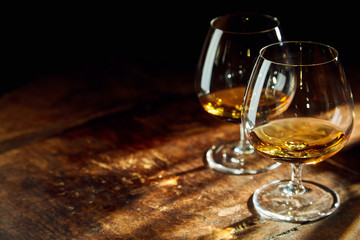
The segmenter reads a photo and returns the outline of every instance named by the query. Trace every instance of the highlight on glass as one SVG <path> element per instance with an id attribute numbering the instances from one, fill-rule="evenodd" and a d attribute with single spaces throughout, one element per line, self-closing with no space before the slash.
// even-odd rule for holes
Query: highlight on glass
<path id="1" fill-rule="evenodd" d="M 277 163 L 270 163 L 257 153 L 245 138 L 241 123 L 241 119 L 243 99 L 245 91 L 249 78 L 260 49 L 265 46 L 282 40 L 281 32 L 279 27 L 280 23 L 276 18 L 267 15 L 244 13 L 238 13 L 221 16 L 216 18 L 211 21 L 209 30 L 203 46 L 197 69 L 195 80 L 195 88 L 201 104 L 206 112 L 224 121 L 236 124 L 240 126 L 240 139 L 236 141 L 226 142 L 217 146 L 213 146 L 206 152 L 206 162 L 210 168 L 224 173 L 237 174 L 254 174 L 275 168 L 281 164 Z"/>
<path id="2" fill-rule="evenodd" d="M 338 57 L 338 52 L 330 46 L 313 42 L 292 41 L 272 44 L 265 47 L 261 50 L 252 74 L 245 97 L 242 119 L 246 134 L 253 147 L 263 155 L 277 162 L 291 165 L 292 173 L 290 180 L 278 180 L 267 184 L 254 192 L 253 201 L 256 210 L 269 218 L 295 222 L 312 221 L 327 216 L 335 211 L 341 205 L 338 193 L 319 183 L 302 180 L 302 169 L 304 165 L 318 163 L 332 156 L 341 150 L 349 138 L 353 127 L 354 117 L 354 107 L 351 90 Z"/>

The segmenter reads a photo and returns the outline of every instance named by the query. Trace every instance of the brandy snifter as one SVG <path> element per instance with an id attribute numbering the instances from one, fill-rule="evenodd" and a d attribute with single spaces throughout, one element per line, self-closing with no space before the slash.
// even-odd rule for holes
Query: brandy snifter
<path id="1" fill-rule="evenodd" d="M 272 44 L 265 47 L 261 50 L 250 79 L 245 96 L 242 119 L 246 134 L 253 147 L 260 153 L 268 158 L 280 163 L 290 164 L 292 169 L 292 175 L 290 180 L 278 180 L 268 184 L 256 190 L 253 196 L 253 202 L 256 210 L 263 215 L 273 219 L 298 222 L 311 221 L 327 216 L 335 211 L 340 206 L 340 198 L 336 192 L 321 184 L 302 180 L 302 169 L 304 165 L 316 164 L 336 154 L 344 147 L 352 131 L 354 119 L 354 106 L 351 91 L 338 57 L 338 52 L 333 48 L 327 45 L 313 42 L 293 41 Z M 273 101 L 283 96 L 285 101 Z"/>
<path id="2" fill-rule="evenodd" d="M 240 140 L 225 142 L 215 146 L 214 144 L 206 153 L 206 162 L 210 168 L 224 173 L 235 174 L 254 174 L 275 168 L 281 164 L 264 161 L 263 157 L 256 153 L 253 148 L 245 138 L 241 122 L 242 107 L 245 90 L 258 53 L 261 48 L 269 44 L 282 40 L 278 19 L 270 16 L 260 14 L 240 13 L 238 14 L 230 14 L 218 17 L 211 21 L 209 31 L 203 46 L 197 69 L 195 80 L 195 86 L 197 94 L 201 104 L 206 112 L 224 121 L 240 125 Z"/>

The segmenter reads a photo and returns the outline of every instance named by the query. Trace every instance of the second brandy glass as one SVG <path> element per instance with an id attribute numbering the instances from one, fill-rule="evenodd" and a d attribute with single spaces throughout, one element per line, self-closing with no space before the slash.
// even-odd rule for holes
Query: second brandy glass
<path id="1" fill-rule="evenodd" d="M 275 18 L 270 16 L 258 14 L 230 14 L 216 18 L 211 21 L 211 26 L 204 44 L 197 70 L 195 81 L 195 87 L 202 106 L 209 113 L 225 121 L 237 124 L 241 123 L 241 115 L 244 93 L 253 67 L 260 48 L 272 43 L 281 41 L 281 34 L 279 28 L 279 21 Z M 213 146 L 206 152 L 206 160 L 210 168 L 221 172 L 233 174 L 256 174 L 277 167 L 279 163 L 270 164 L 254 151 L 252 147 L 246 140 L 244 136 L 244 132 L 240 124 L 240 140 L 238 141 L 224 143 L 217 146 Z"/>
<path id="2" fill-rule="evenodd" d="M 248 86 L 244 102 L 243 122 L 247 136 L 254 148 L 266 156 L 276 161 L 291 165 L 292 175 L 290 180 L 278 180 L 267 184 L 255 191 L 253 201 L 255 208 L 262 214 L 270 218 L 279 220 L 299 222 L 316 220 L 332 213 L 338 208 L 340 201 L 338 194 L 332 190 L 320 184 L 308 181 L 302 181 L 302 166 L 308 164 L 316 164 L 334 155 L 342 149 L 349 137 L 352 130 L 354 118 L 354 107 L 350 88 L 338 58 L 338 52 L 333 48 L 323 44 L 311 42 L 292 41 L 272 44 L 262 49 Z"/>

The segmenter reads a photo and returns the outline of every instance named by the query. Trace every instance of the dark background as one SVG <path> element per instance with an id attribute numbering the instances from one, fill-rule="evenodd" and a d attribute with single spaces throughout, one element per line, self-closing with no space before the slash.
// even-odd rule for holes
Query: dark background
<path id="1" fill-rule="evenodd" d="M 243 1 L 230 2 L 226 1 L 208 2 L 171 2 L 159 3 L 127 2 L 123 1 L 116 4 L 85 3 L 76 5 L 62 2 L 45 5 L 12 6 L 4 9 L 6 16 L 3 25 L 2 38 L 6 40 L 2 47 L 4 53 L 3 58 L 5 63 L 2 81 L 3 86 L 10 84 L 10 88 L 39 77 L 78 68 L 86 64 L 110 59 L 140 61 L 190 70 L 195 68 L 211 19 L 220 15 L 236 12 L 255 12 L 269 14 L 278 18 L 286 40 L 307 40 L 316 41 L 331 45 L 339 51 L 341 60 L 345 64 L 359 64 L 359 23 L 356 2 L 350 5 L 343 2 L 317 2 L 313 1 L 303 2 L 292 1 L 282 2 L 273 1 L 263 3 L 255 1 L 251 3 Z"/>

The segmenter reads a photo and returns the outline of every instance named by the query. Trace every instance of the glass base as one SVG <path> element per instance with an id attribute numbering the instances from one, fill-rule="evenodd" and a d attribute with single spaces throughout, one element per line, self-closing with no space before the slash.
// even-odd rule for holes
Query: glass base
<path id="1" fill-rule="evenodd" d="M 253 201 L 255 208 L 258 212 L 266 217 L 277 220 L 293 222 L 300 222 L 313 221 L 327 216 L 334 212 L 340 206 L 340 199 L 337 193 L 326 187 L 319 184 L 303 180 L 304 190 L 298 194 L 294 194 L 289 191 L 291 181 L 287 180 L 278 181 L 280 180 L 268 184 L 256 190 L 253 196 Z"/>
<path id="2" fill-rule="evenodd" d="M 216 146 L 212 146 L 206 153 L 206 159 L 208 166 L 212 169 L 223 173 L 239 175 L 245 175 L 261 173 L 270 170 L 274 169 L 282 164 L 278 163 L 274 163 L 270 160 L 265 158 L 259 154 L 254 150 L 250 144 L 245 144 L 242 146 L 237 142 L 230 142 L 232 143 L 227 143 Z"/>

